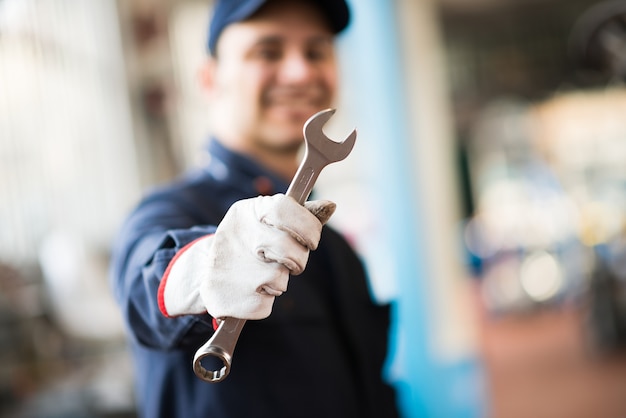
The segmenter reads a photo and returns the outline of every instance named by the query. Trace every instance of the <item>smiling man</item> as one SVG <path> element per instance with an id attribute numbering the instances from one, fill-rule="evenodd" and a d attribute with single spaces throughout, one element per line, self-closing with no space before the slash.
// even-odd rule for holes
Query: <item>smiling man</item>
<path id="1" fill-rule="evenodd" d="M 297 161 L 295 157 L 302 144 L 302 128 L 306 120 L 317 111 L 327 108 L 333 103 L 337 89 L 337 72 L 334 47 L 334 31 L 325 15 L 312 3 L 275 0 L 265 5 L 249 19 L 232 23 L 219 31 L 219 26 L 214 29 L 217 40 L 213 46 L 213 56 L 207 60 L 202 72 L 203 85 L 212 102 L 212 124 L 216 137 L 233 149 L 251 155 L 289 179 L 295 173 Z M 336 30 L 344 16 L 337 16 L 334 25 Z"/>
<path id="2" fill-rule="evenodd" d="M 349 11 L 344 1 L 267 0 L 223 0 L 216 3 L 209 33 L 207 60 L 201 71 L 201 85 L 209 100 L 213 134 L 209 144 L 210 164 L 146 196 L 124 224 L 112 257 L 112 283 L 126 320 L 136 367 L 138 407 L 142 417 L 342 417 L 397 417 L 393 390 L 382 379 L 382 367 L 386 356 L 389 308 L 372 303 L 364 270 L 358 257 L 338 232 L 324 225 L 335 208 L 331 201 L 312 201 L 304 207 L 283 194 L 296 171 L 303 142 L 302 126 L 312 114 L 332 106 L 338 89 L 334 39 L 349 23 Z M 213 333 L 213 319 L 227 317 L 249 319 L 236 346 L 234 365 L 225 381 L 210 385 L 195 376 L 191 367 L 194 353 Z"/>

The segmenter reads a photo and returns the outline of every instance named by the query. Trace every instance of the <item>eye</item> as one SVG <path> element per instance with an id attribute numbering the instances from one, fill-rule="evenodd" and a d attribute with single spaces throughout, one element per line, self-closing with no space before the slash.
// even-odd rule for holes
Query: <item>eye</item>
<path id="1" fill-rule="evenodd" d="M 328 55 L 329 54 L 325 51 L 319 48 L 315 48 L 310 50 L 308 50 L 306 55 L 309 60 L 314 61 L 320 61 L 325 60 Z"/>
<path id="2" fill-rule="evenodd" d="M 331 58 L 333 54 L 333 50 L 331 46 L 328 42 L 316 42 L 308 47 L 306 51 L 306 55 L 309 60 L 314 61 L 322 61 L 327 60 Z"/>
<path id="3" fill-rule="evenodd" d="M 258 59 L 268 61 L 276 61 L 280 60 L 282 56 L 282 52 L 281 48 L 274 46 L 266 45 L 262 45 L 264 46 L 260 46 L 254 50 L 253 55 L 255 57 Z"/>

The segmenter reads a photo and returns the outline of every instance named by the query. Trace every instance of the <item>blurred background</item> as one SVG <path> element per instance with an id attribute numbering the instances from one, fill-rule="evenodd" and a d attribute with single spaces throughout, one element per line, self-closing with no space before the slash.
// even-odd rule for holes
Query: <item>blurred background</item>
<path id="1" fill-rule="evenodd" d="M 354 22 L 338 41 L 343 85 L 337 115 L 328 132 L 341 135 L 356 126 L 360 136 L 354 154 L 344 163 L 332 166 L 321 176 L 317 192 L 339 203 L 334 221 L 364 257 L 376 299 L 393 304 L 394 322 L 386 377 L 396 386 L 405 417 L 624 418 L 626 410 L 626 1 L 556 0 L 371 0 L 351 2 Z M 204 39 L 212 0 L 0 0 L 0 417 L 135 417 L 131 364 L 126 348 L 123 327 L 107 283 L 110 244 L 124 218 L 146 190 L 203 161 L 202 147 L 208 135 L 207 106 L 196 85 L 195 70 L 204 57 Z"/>

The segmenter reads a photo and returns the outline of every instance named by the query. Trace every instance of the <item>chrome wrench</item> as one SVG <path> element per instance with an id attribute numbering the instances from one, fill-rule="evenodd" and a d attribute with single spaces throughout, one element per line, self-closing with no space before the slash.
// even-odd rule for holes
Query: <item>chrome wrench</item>
<path id="1" fill-rule="evenodd" d="M 333 141 L 324 134 L 323 127 L 335 112 L 335 109 L 327 109 L 319 112 L 309 118 L 303 128 L 305 143 L 305 155 L 285 195 L 292 197 L 299 203 L 303 205 L 307 199 L 321 171 L 326 165 L 343 160 L 349 155 L 356 141 L 356 129 L 342 142 Z M 230 371 L 234 349 L 246 320 L 229 317 L 218 320 L 219 324 L 212 337 L 201 347 L 196 352 L 193 362 L 194 373 L 201 379 L 207 382 L 219 382 L 225 379 Z M 210 356 L 217 361 L 218 367 L 213 369 L 203 367 L 202 360 Z"/>

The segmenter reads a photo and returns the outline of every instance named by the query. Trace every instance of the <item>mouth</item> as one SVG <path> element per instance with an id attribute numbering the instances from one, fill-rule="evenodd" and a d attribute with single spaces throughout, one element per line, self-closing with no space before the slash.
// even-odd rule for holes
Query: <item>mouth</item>
<path id="1" fill-rule="evenodd" d="M 275 100 L 270 103 L 270 108 L 276 109 L 284 111 L 291 113 L 296 113 L 311 112 L 313 108 L 316 110 L 321 108 L 318 101 L 295 99 L 297 100 L 286 99 L 284 100 Z"/>
<path id="2" fill-rule="evenodd" d="M 290 112 L 296 113 L 316 111 L 325 107 L 324 104 L 326 102 L 325 97 L 321 92 L 313 91 L 284 91 L 271 91 L 266 97 L 265 103 L 270 107 L 286 110 Z"/>

